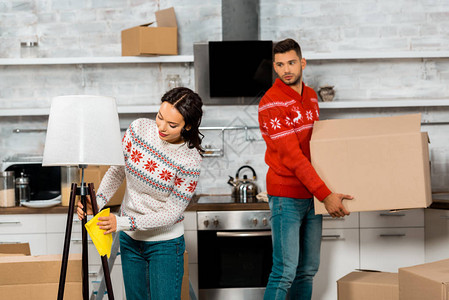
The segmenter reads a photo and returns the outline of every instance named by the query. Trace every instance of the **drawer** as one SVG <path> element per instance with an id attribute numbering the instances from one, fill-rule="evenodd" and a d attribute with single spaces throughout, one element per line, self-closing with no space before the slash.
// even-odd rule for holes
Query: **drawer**
<path id="1" fill-rule="evenodd" d="M 45 241 L 46 243 L 46 234 L 40 233 L 36 234 L 0 234 L 0 243 L 29 243 L 31 255 L 44 255 L 48 254 L 47 251 Z"/>
<path id="2" fill-rule="evenodd" d="M 68 215 L 66 214 L 47 214 L 46 228 L 46 232 L 51 233 L 65 233 L 67 222 Z M 72 232 L 81 232 L 81 220 L 79 220 L 77 214 L 74 214 L 72 226 Z M 92 216 L 88 216 L 87 220 L 93 219 L 92 218 Z"/>
<path id="3" fill-rule="evenodd" d="M 48 233 L 47 236 L 47 252 L 50 254 L 62 254 L 64 246 L 64 240 L 65 234 L 61 233 Z M 101 265 L 101 258 L 93 242 L 89 236 L 88 241 L 88 260 L 89 264 L 97 264 Z M 82 253 L 82 234 L 74 232 L 71 234 L 70 253 Z M 121 264 L 120 255 L 118 254 L 114 264 Z"/>
<path id="4" fill-rule="evenodd" d="M 330 229 L 335 228 L 358 228 L 359 226 L 359 214 L 358 212 L 354 212 L 347 216 L 340 218 L 332 218 L 329 214 L 323 215 L 323 228 L 327 229 L 326 228 Z"/>
<path id="5" fill-rule="evenodd" d="M 405 267 L 424 263 L 424 228 L 372 228 L 360 230 L 360 268 L 365 269 L 371 269 L 389 272 L 397 272 L 399 267 Z"/>
<path id="6" fill-rule="evenodd" d="M 424 227 L 424 209 L 412 209 L 410 210 L 405 210 L 393 212 L 389 211 L 360 212 L 360 228 L 369 228 L 392 227 Z"/>
<path id="7" fill-rule="evenodd" d="M 32 214 L 28 215 L 24 214 L 19 215 L 0 215 L 0 234 L 4 233 L 8 234 L 17 233 L 23 233 L 27 234 L 32 233 L 46 233 L 46 214 Z"/>

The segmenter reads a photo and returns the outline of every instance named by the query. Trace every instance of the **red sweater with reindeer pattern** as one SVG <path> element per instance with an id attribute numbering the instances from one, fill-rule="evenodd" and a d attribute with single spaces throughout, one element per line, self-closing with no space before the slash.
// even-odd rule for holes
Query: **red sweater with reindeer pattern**
<path id="1" fill-rule="evenodd" d="M 258 113 L 260 129 L 267 146 L 265 157 L 265 161 L 269 167 L 266 179 L 267 183 L 267 193 L 272 196 L 306 199 L 314 196 L 322 202 L 331 192 L 316 172 L 310 161 L 310 142 L 314 121 L 319 120 L 319 110 L 317 96 L 313 89 L 303 84 L 301 95 L 277 78 L 275 83 L 266 93 L 260 101 Z"/>

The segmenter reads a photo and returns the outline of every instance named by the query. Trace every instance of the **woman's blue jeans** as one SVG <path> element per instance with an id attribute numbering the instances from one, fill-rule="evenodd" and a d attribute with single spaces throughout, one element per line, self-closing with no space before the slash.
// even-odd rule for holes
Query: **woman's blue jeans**
<path id="1" fill-rule="evenodd" d="M 184 260 L 183 256 L 185 249 L 185 245 L 184 236 L 165 241 L 150 242 L 134 240 L 124 232 L 120 232 L 120 249 L 125 289 L 127 300 L 157 300 L 180 299 L 181 291 L 182 279 L 184 272 Z"/>
<path id="2" fill-rule="evenodd" d="M 322 229 L 322 215 L 315 215 L 313 199 L 298 199 L 282 197 L 269 196 L 269 204 L 272 215 L 271 219 L 273 250 L 273 266 L 269 278 L 264 297 L 265 300 L 285 300 L 289 291 L 290 299 L 301 300 L 310 300 L 312 295 L 313 279 L 318 270 L 320 259 L 320 252 Z"/>

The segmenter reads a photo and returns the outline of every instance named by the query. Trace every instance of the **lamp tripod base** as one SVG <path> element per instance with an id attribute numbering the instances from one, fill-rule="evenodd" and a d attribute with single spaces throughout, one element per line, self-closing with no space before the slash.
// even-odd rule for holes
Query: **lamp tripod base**
<path id="1" fill-rule="evenodd" d="M 88 189 L 83 182 L 79 188 L 76 183 L 72 183 L 69 203 L 67 220 L 64 243 L 58 293 L 58 300 L 63 300 L 69 253 L 70 243 L 72 228 L 76 196 L 81 195 L 81 201 L 83 205 L 85 214 L 87 211 L 87 194 L 89 194 L 91 200 L 93 213 L 94 217 L 98 212 L 98 208 L 93 183 L 88 183 Z M 89 290 L 88 267 L 88 234 L 85 227 L 87 216 L 82 221 L 82 274 L 83 288 L 82 292 L 83 296 L 83 300 L 89 300 Z M 113 300 L 114 298 L 108 263 L 106 255 L 101 257 L 102 265 L 107 289 L 108 299 Z M 85 193 L 87 189 L 89 193 Z"/>

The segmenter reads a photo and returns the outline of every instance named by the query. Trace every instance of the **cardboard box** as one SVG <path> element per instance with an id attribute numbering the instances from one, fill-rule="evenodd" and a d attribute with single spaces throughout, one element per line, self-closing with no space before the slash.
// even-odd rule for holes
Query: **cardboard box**
<path id="1" fill-rule="evenodd" d="M 0 255 L 7 255 L 11 256 L 18 255 L 31 255 L 29 243 L 16 243 L 12 244 L 0 244 Z"/>
<path id="2" fill-rule="evenodd" d="M 154 23 L 154 22 L 149 23 L 130 28 L 122 31 L 121 35 L 122 43 L 122 56 L 144 56 L 164 54 L 165 55 L 178 55 L 177 42 L 177 24 L 175 12 L 173 7 L 167 9 L 158 11 L 155 13 L 156 17 L 157 27 L 148 27 Z"/>
<path id="3" fill-rule="evenodd" d="M 399 300 L 398 273 L 375 272 L 364 272 L 351 272 L 337 281 L 338 293 L 338 300 Z"/>
<path id="4" fill-rule="evenodd" d="M 0 257 L 0 299 L 7 299 L 24 300 L 33 299 L 37 300 L 56 299 L 57 297 L 61 265 L 62 255 L 22 256 L 8 256 Z M 81 254 L 70 254 L 68 263 L 65 288 L 64 293 L 64 299 L 74 300 L 82 299 L 82 263 Z"/>
<path id="5" fill-rule="evenodd" d="M 189 278 L 188 259 L 188 254 L 186 250 L 184 253 L 184 274 L 182 279 L 181 296 L 181 300 L 188 300 L 190 299 L 189 292 Z"/>
<path id="6" fill-rule="evenodd" d="M 44 284 L 35 284 L 13 285 L 0 286 L 0 299 L 10 300 L 14 299 L 15 300 L 42 300 L 57 299 L 59 283 L 46 283 Z M 83 300 L 82 291 L 82 282 L 66 282 L 64 290 L 64 300 Z"/>
<path id="7" fill-rule="evenodd" d="M 425 299 L 440 300 L 449 300 L 449 259 L 443 260 L 399 269 L 399 300 L 421 300 Z"/>
<path id="8" fill-rule="evenodd" d="M 364 211 L 389 210 L 427 207 L 432 203 L 431 194 L 429 155 L 427 134 L 420 131 L 421 114 L 416 114 L 399 116 L 371 118 L 333 120 L 319 121 L 315 123 L 310 144 L 311 150 L 312 164 L 319 175 L 333 192 L 348 194 L 354 196 L 354 200 L 344 200 L 344 205 L 349 212 Z M 323 204 L 315 198 L 315 213 L 320 214 L 327 214 Z"/>
<path id="9" fill-rule="evenodd" d="M 109 166 L 88 166 L 85 170 L 84 175 L 84 179 L 86 183 L 93 183 L 95 191 L 97 191 L 100 185 L 102 179 L 105 174 L 109 168 Z M 117 205 L 121 205 L 124 197 L 126 186 L 126 178 L 109 202 L 107 203 L 106 207 L 109 207 Z M 80 177 L 81 179 L 81 174 Z"/>

